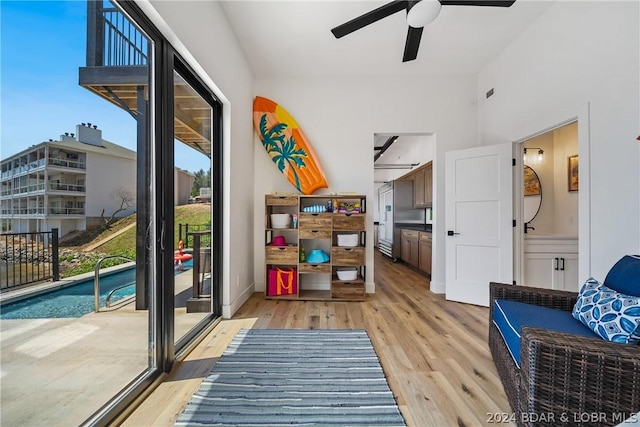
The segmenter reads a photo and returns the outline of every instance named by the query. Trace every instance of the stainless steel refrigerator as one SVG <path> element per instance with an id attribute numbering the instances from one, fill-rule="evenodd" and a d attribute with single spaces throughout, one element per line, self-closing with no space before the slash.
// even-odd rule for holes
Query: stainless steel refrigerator
<path id="1" fill-rule="evenodd" d="M 380 252 L 395 260 L 400 259 L 401 243 L 401 224 L 425 224 L 425 209 L 417 209 L 413 207 L 413 181 L 407 180 L 395 180 L 380 187 L 378 192 L 379 202 L 379 238 L 378 247 Z"/>

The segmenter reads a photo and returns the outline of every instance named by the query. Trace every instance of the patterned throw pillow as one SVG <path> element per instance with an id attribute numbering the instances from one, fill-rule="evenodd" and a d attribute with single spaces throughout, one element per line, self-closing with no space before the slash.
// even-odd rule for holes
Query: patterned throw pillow
<path id="1" fill-rule="evenodd" d="M 577 301 L 573 309 L 573 317 L 579 320 L 604 339 L 617 343 L 636 344 L 640 341 L 640 297 L 626 295 L 611 289 L 590 277 L 580 289 Z"/>

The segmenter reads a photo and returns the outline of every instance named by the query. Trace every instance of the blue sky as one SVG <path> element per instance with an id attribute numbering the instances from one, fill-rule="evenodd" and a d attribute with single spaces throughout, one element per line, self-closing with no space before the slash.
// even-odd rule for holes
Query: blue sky
<path id="1" fill-rule="evenodd" d="M 65 132 L 76 133 L 76 125 L 89 122 L 96 125 L 102 132 L 105 140 L 136 150 L 136 124 L 134 119 L 126 112 L 78 85 L 78 68 L 86 65 L 86 2 L 82 0 L 62 1 L 0 1 L 0 158 L 7 157 L 50 138 L 56 140 Z M 192 171 L 209 168 L 209 159 L 176 141 L 176 166 Z"/>

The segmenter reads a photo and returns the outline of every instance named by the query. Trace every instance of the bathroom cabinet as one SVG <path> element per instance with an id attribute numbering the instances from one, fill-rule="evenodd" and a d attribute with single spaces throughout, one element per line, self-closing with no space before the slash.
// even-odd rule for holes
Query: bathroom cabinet
<path id="1" fill-rule="evenodd" d="M 524 266 L 524 281 L 522 285 L 577 292 L 579 288 L 578 261 L 578 237 L 571 237 L 547 235 L 532 235 L 525 237 Z"/>

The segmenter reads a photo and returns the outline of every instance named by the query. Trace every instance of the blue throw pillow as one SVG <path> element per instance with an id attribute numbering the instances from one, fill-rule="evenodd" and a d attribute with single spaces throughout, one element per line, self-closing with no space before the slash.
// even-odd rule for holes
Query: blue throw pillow
<path id="1" fill-rule="evenodd" d="M 600 283 L 595 279 L 589 278 L 581 288 L 572 313 L 574 318 L 579 320 L 602 338 L 613 342 L 629 344 L 637 344 L 640 340 L 640 297 L 622 294 Z"/>
<path id="2" fill-rule="evenodd" d="M 640 255 L 626 255 L 615 264 L 608 273 L 603 283 L 606 286 L 619 292 L 629 295 L 636 296 L 640 296 Z"/>

